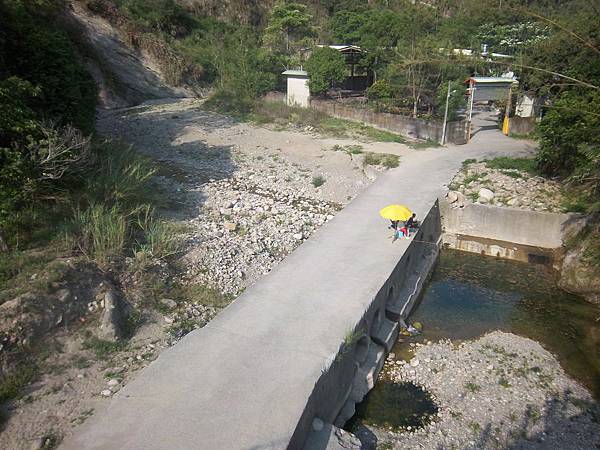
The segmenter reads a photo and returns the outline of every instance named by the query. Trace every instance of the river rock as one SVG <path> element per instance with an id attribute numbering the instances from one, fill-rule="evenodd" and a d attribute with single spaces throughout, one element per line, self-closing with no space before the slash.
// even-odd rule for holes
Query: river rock
<path id="1" fill-rule="evenodd" d="M 237 228 L 237 224 L 232 222 L 224 222 L 223 226 L 227 231 L 234 232 Z"/>
<path id="2" fill-rule="evenodd" d="M 458 193 L 454 191 L 449 191 L 446 195 L 446 196 L 448 203 L 452 204 L 456 202 L 458 199 Z"/>
<path id="3" fill-rule="evenodd" d="M 481 188 L 478 193 L 478 202 L 483 203 L 489 203 L 494 199 L 495 193 L 490 190 L 486 188 Z"/>
<path id="4" fill-rule="evenodd" d="M 163 306 L 170 310 L 177 308 L 178 304 L 174 300 L 167 298 L 163 298 L 165 299 L 161 299 L 160 302 Z"/>

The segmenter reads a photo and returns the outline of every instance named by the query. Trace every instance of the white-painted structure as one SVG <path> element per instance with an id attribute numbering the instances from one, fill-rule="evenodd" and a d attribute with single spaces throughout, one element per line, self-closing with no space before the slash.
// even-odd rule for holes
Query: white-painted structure
<path id="1" fill-rule="evenodd" d="M 534 98 L 524 93 L 519 100 L 516 108 L 515 115 L 521 117 L 533 117 L 535 114 L 534 102 Z"/>
<path id="2" fill-rule="evenodd" d="M 290 106 L 294 106 L 309 107 L 310 103 L 310 94 L 308 84 L 308 73 L 303 70 L 287 70 L 283 73 L 287 78 L 287 87 L 286 104 Z"/>

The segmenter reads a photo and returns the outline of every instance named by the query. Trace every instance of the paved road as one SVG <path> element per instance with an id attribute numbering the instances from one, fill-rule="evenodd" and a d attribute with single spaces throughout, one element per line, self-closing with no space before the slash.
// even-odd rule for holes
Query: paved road
<path id="1" fill-rule="evenodd" d="M 378 216 L 378 210 L 387 204 L 400 202 L 409 205 L 421 218 L 427 213 L 437 197 L 441 195 L 464 159 L 529 154 L 534 148 L 528 141 L 507 139 L 495 130 L 487 129 L 489 117 L 482 115 L 476 118 L 476 133 L 470 145 L 416 151 L 402 158 L 401 166 L 386 173 L 265 277 L 246 291 L 207 326 L 190 334 L 174 347 L 167 350 L 115 396 L 106 412 L 90 419 L 73 438 L 64 442 L 63 449 L 273 449 L 286 448 L 317 380 L 335 357 L 348 331 L 353 329 L 407 247 L 408 241 L 391 242 L 386 222 Z"/>

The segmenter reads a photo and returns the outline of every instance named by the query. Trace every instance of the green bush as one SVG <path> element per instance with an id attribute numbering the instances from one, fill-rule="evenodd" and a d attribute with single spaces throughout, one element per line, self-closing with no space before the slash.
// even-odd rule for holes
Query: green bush
<path id="1" fill-rule="evenodd" d="M 371 85 L 367 90 L 367 96 L 369 100 L 388 99 L 392 97 L 392 88 L 388 81 L 384 79 L 380 79 Z"/>
<path id="2" fill-rule="evenodd" d="M 564 92 L 552 106 L 542 120 L 538 128 L 539 140 L 540 145 L 537 157 L 538 166 L 544 174 L 552 176 L 560 176 L 566 179 L 567 184 L 573 191 L 572 195 L 581 197 L 576 203 L 585 203 L 589 212 L 600 212 L 600 133 L 600 93 L 592 90 L 580 91 L 572 90 Z"/>
<path id="3" fill-rule="evenodd" d="M 311 93 L 316 94 L 321 94 L 326 92 L 334 83 L 343 81 L 348 73 L 344 56 L 337 50 L 327 47 L 320 47 L 313 50 L 305 65 L 309 75 L 308 85 Z"/>
<path id="4" fill-rule="evenodd" d="M 450 83 L 450 96 L 448 99 L 448 121 L 452 121 L 458 119 L 458 111 L 466 107 L 466 88 L 464 83 L 460 81 L 454 81 Z M 448 86 L 446 83 L 442 83 L 437 89 L 436 98 L 436 110 L 438 116 L 443 117 L 445 111 L 447 95 L 448 95 Z"/>

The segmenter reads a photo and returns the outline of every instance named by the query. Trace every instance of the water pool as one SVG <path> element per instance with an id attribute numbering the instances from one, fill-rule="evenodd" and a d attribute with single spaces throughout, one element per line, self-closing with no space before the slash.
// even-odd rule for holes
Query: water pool
<path id="1" fill-rule="evenodd" d="M 409 322 L 421 322 L 424 326 L 423 334 L 417 337 L 400 339 L 392 351 L 397 357 L 407 359 L 410 355 L 409 342 L 432 341 L 448 338 L 454 341 L 471 340 L 495 329 L 510 332 L 536 340 L 558 357 L 564 370 L 587 387 L 596 398 L 600 398 L 600 308 L 587 302 L 581 298 L 561 290 L 556 285 L 556 276 L 549 267 L 505 260 L 453 250 L 443 250 L 431 277 Z M 357 408 L 357 413 L 350 425 L 363 421 L 374 425 L 404 427 L 414 414 L 423 411 L 424 417 L 433 409 L 429 406 L 423 409 L 423 400 L 399 408 L 398 398 L 414 394 L 410 387 L 403 386 L 404 392 L 399 392 L 390 381 L 381 379 Z"/>

